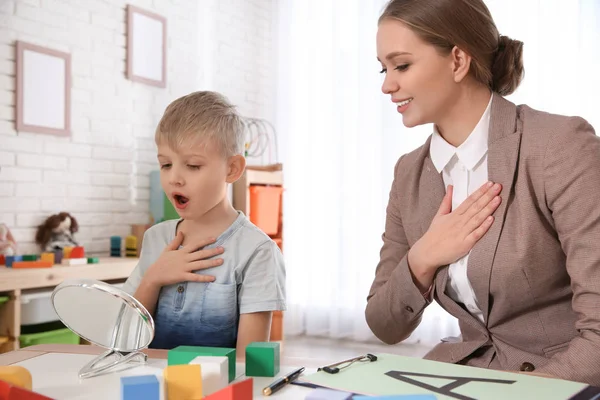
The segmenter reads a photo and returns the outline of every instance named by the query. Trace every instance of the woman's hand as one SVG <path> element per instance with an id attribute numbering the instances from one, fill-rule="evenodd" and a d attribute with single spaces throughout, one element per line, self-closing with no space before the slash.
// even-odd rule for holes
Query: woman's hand
<path id="1" fill-rule="evenodd" d="M 149 283 L 160 287 L 186 281 L 201 282 L 212 282 L 215 278 L 212 276 L 195 274 L 194 271 L 218 266 L 223 263 L 223 258 L 217 258 L 208 260 L 206 259 L 223 253 L 224 249 L 220 247 L 204 250 L 197 250 L 209 244 L 214 243 L 215 239 L 205 239 L 196 243 L 191 243 L 180 249 L 179 248 L 183 241 L 183 233 L 179 232 L 175 238 L 165 249 L 155 263 L 151 265 L 145 274 L 144 279 Z"/>
<path id="2" fill-rule="evenodd" d="M 414 245 L 408 252 L 408 263 L 416 284 L 423 293 L 431 286 L 436 270 L 442 266 L 450 264 L 465 256 L 490 228 L 493 222 L 492 214 L 500 204 L 501 200 L 499 195 L 502 185 L 489 182 L 482 186 L 468 197 L 456 210 L 452 210 L 452 201 L 453 187 L 450 185 L 438 211 L 426 233 Z"/>

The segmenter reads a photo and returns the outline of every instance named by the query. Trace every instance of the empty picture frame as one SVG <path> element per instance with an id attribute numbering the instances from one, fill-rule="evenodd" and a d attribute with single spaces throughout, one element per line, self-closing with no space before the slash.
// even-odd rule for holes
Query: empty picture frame
<path id="1" fill-rule="evenodd" d="M 166 52 L 167 48 L 166 43 L 167 22 L 165 17 L 153 13 L 131 5 L 127 5 L 127 78 L 131 80 L 159 87 L 166 87 Z"/>
<path id="2" fill-rule="evenodd" d="M 17 40 L 16 45 L 17 58 L 16 117 L 16 131 L 23 131 L 66 136 L 70 136 L 71 80 L 71 59 L 70 54 Z"/>

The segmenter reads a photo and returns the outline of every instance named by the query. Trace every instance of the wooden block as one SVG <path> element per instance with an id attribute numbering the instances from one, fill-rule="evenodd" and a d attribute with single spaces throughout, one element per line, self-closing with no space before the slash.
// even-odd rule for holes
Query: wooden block
<path id="1" fill-rule="evenodd" d="M 236 350 L 231 348 L 206 347 L 192 346 L 180 346 L 168 351 L 168 365 L 173 365 L 188 364 L 190 361 L 199 356 L 215 356 L 220 357 L 224 356 L 228 358 L 229 364 L 228 366 L 229 370 L 229 382 L 231 382 L 235 379 L 236 365 Z"/>
<path id="2" fill-rule="evenodd" d="M 202 399 L 202 389 L 201 366 L 197 365 L 183 364 L 185 365 L 171 365 L 166 367 L 163 373 L 164 381 L 166 388 L 167 399 L 198 400 Z"/>
<path id="3" fill-rule="evenodd" d="M 62 263 L 70 266 L 75 265 L 80 265 L 87 264 L 88 262 L 87 258 L 72 258 L 64 260 L 66 262 Z"/>
<path id="4" fill-rule="evenodd" d="M 280 345 L 276 342 L 252 342 L 246 348 L 246 376 L 263 377 L 273 377 L 279 373 L 280 369 Z"/>
<path id="5" fill-rule="evenodd" d="M 91 257 L 87 258 L 87 263 L 90 264 L 98 264 L 99 262 L 99 258 L 95 257 Z"/>
<path id="6" fill-rule="evenodd" d="M 143 375 L 141 376 L 125 376 L 120 378 L 121 388 L 121 400 L 160 400 L 160 393 L 159 382 L 156 375 Z"/>
<path id="7" fill-rule="evenodd" d="M 32 389 L 32 377 L 30 372 L 26 368 L 19 366 L 0 366 L 0 380 L 4 381 L 12 385 L 24 388 L 30 390 Z"/>
<path id="8" fill-rule="evenodd" d="M 55 262 L 55 253 L 42 253 L 40 258 L 40 262 L 41 261 L 51 262 L 53 265 Z"/>
<path id="9" fill-rule="evenodd" d="M 13 262 L 12 267 L 12 268 L 16 269 L 21 268 L 49 268 L 53 266 L 54 264 L 48 261 L 20 261 L 16 262 Z"/>
<path id="10" fill-rule="evenodd" d="M 229 382 L 229 373 L 228 371 L 229 359 L 225 357 L 198 356 L 189 362 L 189 364 L 198 364 L 201 366 L 201 370 L 203 394 L 206 396 L 216 392 L 228 386 Z"/>
<path id="11" fill-rule="evenodd" d="M 69 246 L 67 246 L 63 248 L 63 259 L 69 259 L 72 251 L 73 249 L 73 247 Z"/>
<path id="12" fill-rule="evenodd" d="M 0 265 L 5 265 L 6 263 L 5 255 L 1 254 L 0 255 Z"/>
<path id="13" fill-rule="evenodd" d="M 8 397 L 8 395 L 12 385 L 9 384 L 9 383 L 2 380 L 0 380 L 0 400 L 6 400 Z"/>
<path id="14" fill-rule="evenodd" d="M 9 390 L 7 395 L 6 400 L 54 400 L 48 397 L 25 389 L 20 387 L 15 386 L 11 386 Z"/>
<path id="15" fill-rule="evenodd" d="M 36 255 L 23 255 L 22 261 L 36 261 L 38 260 L 38 256 Z"/>
<path id="16" fill-rule="evenodd" d="M 203 399 L 205 400 L 253 400 L 253 380 L 254 379 L 250 378 L 245 380 L 231 385 L 220 391 L 208 396 Z"/>
<path id="17" fill-rule="evenodd" d="M 84 247 L 80 246 L 77 246 L 73 248 L 69 256 L 69 258 L 84 258 L 85 256 L 85 252 Z"/>
<path id="18" fill-rule="evenodd" d="M 5 259 L 6 267 L 12 267 L 12 264 L 15 262 L 23 261 L 23 259 L 21 255 L 16 255 L 12 256 L 6 256 Z"/>

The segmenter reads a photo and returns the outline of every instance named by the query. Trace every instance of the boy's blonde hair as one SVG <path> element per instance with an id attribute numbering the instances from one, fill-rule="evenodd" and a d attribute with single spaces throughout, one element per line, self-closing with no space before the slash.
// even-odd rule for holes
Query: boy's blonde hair
<path id="1" fill-rule="evenodd" d="M 244 132 L 242 119 L 227 98 L 221 94 L 210 91 L 197 91 L 177 99 L 167 107 L 157 127 L 155 134 L 156 143 L 166 142 L 169 147 L 176 149 L 184 145 L 201 143 L 205 144 L 214 143 L 226 157 L 241 154 L 243 150 Z"/>

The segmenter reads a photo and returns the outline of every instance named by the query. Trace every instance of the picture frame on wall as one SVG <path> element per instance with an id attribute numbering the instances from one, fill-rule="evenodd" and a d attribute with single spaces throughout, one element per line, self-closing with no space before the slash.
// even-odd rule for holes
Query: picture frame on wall
<path id="1" fill-rule="evenodd" d="M 127 6 L 127 78 L 133 81 L 139 82 L 159 87 L 166 87 L 167 31 L 167 21 L 165 17 L 129 4 Z"/>
<path id="2" fill-rule="evenodd" d="M 16 41 L 16 78 L 17 82 L 16 93 L 16 127 L 17 131 L 48 134 L 60 136 L 70 136 L 71 132 L 70 116 L 71 112 L 71 55 L 67 53 L 21 41 Z"/>

